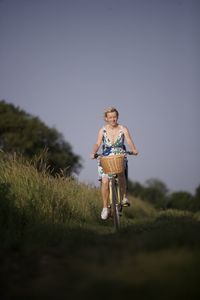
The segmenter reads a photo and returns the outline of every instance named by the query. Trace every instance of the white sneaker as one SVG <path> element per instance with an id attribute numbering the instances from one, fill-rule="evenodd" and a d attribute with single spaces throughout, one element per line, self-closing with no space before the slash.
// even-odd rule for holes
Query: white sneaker
<path id="1" fill-rule="evenodd" d="M 122 205 L 125 206 L 130 206 L 130 202 L 129 201 L 125 196 L 122 201 Z"/>
<path id="2" fill-rule="evenodd" d="M 101 215 L 101 219 L 106 220 L 108 217 L 109 213 L 109 209 L 106 207 L 105 206 L 102 210 Z"/>

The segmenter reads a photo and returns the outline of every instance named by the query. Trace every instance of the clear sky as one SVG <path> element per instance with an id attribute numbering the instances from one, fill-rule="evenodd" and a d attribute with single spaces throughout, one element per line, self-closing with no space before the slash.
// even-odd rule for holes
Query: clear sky
<path id="1" fill-rule="evenodd" d="M 199 136 L 200 122 L 200 87 L 199 83 L 200 73 L 200 1 L 195 0 L 0 0 L 0 98 L 16 105 L 45 122 L 50 127 L 55 127 L 73 147 L 73 151 L 82 156 L 84 167 L 79 176 L 80 181 L 98 184 L 96 162 L 88 158 L 100 127 L 104 124 L 103 111 L 109 105 L 115 106 L 120 112 L 119 122 L 129 128 L 140 155 L 129 159 L 129 175 L 131 180 L 143 183 L 149 178 L 157 178 L 163 181 L 171 191 L 186 190 L 193 193 L 200 182 L 200 140 Z"/>

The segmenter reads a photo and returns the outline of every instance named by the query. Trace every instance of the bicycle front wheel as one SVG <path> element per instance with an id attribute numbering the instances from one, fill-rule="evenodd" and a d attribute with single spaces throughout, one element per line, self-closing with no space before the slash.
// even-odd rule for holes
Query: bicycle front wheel
<path id="1" fill-rule="evenodd" d="M 113 217 L 114 223 L 115 232 L 116 231 L 118 231 L 120 227 L 120 219 L 118 205 L 118 196 L 116 183 L 114 177 L 112 180 L 112 185 L 111 189 L 112 191 L 112 195 L 111 212 Z"/>

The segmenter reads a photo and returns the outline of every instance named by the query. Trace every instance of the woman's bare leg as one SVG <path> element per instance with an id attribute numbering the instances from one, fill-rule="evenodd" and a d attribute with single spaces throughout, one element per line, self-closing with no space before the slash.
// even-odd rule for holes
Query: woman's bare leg
<path id="1" fill-rule="evenodd" d="M 109 181 L 107 177 L 103 177 L 101 183 L 101 191 L 103 203 L 103 207 L 108 207 L 109 191 Z"/>

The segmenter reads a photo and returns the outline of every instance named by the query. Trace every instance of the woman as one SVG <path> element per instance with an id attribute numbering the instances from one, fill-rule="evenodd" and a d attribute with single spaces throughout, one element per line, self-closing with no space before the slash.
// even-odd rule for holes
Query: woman
<path id="1" fill-rule="evenodd" d="M 105 126 L 104 126 L 99 130 L 97 140 L 93 147 L 93 150 L 90 156 L 93 160 L 95 157 L 95 155 L 98 151 L 102 143 L 103 149 L 103 155 L 112 155 L 124 153 L 126 148 L 124 142 L 126 141 L 134 155 L 138 155 L 138 150 L 134 144 L 130 134 L 128 128 L 118 123 L 119 113 L 115 107 L 110 107 L 104 111 L 104 118 L 106 122 Z M 104 221 L 108 218 L 109 212 L 108 206 L 109 194 L 109 175 L 105 174 L 100 164 L 98 164 L 99 179 L 101 182 L 101 191 L 103 203 L 103 208 L 101 213 L 101 217 Z M 120 185 L 122 187 L 121 194 L 124 195 L 122 202 L 124 206 L 130 205 L 126 196 L 126 185 L 125 174 L 123 173 L 119 175 Z"/>

